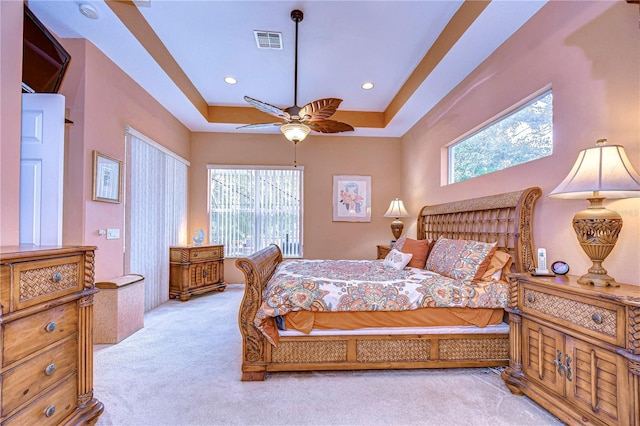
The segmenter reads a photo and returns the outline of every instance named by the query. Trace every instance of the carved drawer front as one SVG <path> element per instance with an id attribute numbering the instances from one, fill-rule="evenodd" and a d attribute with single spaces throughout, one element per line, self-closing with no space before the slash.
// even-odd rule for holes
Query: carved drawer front
<path id="1" fill-rule="evenodd" d="M 50 259 L 14 264 L 12 289 L 14 306 L 13 310 L 21 309 L 75 292 L 84 289 L 83 257 L 79 255 L 54 259 Z"/>
<path id="2" fill-rule="evenodd" d="M 223 246 L 210 246 L 212 247 L 192 248 L 190 251 L 190 261 L 194 262 L 197 261 L 213 260 L 223 258 Z"/>
<path id="3" fill-rule="evenodd" d="M 77 376 L 75 374 L 36 400 L 21 411 L 4 422 L 2 426 L 11 425 L 31 425 L 46 426 L 59 424 L 76 409 L 77 402 L 78 398 L 77 393 Z"/>
<path id="4" fill-rule="evenodd" d="M 624 307 L 601 300 L 592 299 L 585 297 L 579 297 L 559 291 L 529 285 L 525 283 L 522 287 L 520 304 L 522 311 L 544 318 L 553 323 L 566 326 L 586 334 L 623 347 L 625 346 L 625 316 Z"/>
<path id="5" fill-rule="evenodd" d="M 76 371 L 78 360 L 78 340 L 74 338 L 49 350 L 10 370 L 3 374 L 1 383 L 2 389 L 2 417 L 7 415 L 24 403 L 42 391 L 50 387 L 56 382 L 68 376 Z"/>
<path id="6" fill-rule="evenodd" d="M 13 321 L 3 324 L 4 330 L 4 352 L 3 367 L 7 366 L 38 350 L 47 346 L 63 338 L 77 333 L 78 327 L 78 310 L 76 302 L 72 302 Z"/>

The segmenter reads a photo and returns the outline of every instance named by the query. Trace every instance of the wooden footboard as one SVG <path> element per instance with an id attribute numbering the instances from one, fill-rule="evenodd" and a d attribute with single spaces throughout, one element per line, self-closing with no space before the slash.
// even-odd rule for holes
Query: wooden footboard
<path id="1" fill-rule="evenodd" d="M 268 371 L 354 370 L 365 369 L 432 368 L 507 366 L 509 359 L 509 327 L 490 333 L 439 333 L 425 329 L 398 334 L 383 331 L 379 334 L 334 332 L 317 335 L 281 335 L 278 346 L 272 346 L 254 324 L 255 315 L 262 301 L 263 290 L 282 259 L 282 254 L 278 246 L 272 245 L 246 258 L 237 259 L 236 266 L 244 272 L 246 287 L 239 314 L 239 323 L 242 336 L 242 381 L 264 380 Z M 539 187 L 526 190 L 423 208 L 418 219 L 418 238 L 436 239 L 440 234 L 450 238 L 466 238 L 489 242 L 497 241 L 497 248 L 513 254 L 516 272 L 525 272 L 535 267 L 531 226 L 533 205 L 542 192 Z"/>

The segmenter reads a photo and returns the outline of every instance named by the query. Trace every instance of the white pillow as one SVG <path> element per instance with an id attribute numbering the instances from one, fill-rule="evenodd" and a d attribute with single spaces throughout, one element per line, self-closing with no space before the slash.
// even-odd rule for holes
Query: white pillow
<path id="1" fill-rule="evenodd" d="M 412 258 L 414 254 L 408 253 L 404 253 L 396 249 L 392 249 L 385 258 L 383 262 L 384 266 L 390 266 L 398 270 L 403 270 Z"/>

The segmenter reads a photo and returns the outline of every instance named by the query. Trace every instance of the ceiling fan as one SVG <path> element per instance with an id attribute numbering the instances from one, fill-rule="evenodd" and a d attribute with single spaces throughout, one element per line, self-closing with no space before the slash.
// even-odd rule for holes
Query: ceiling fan
<path id="1" fill-rule="evenodd" d="M 328 119 L 335 113 L 343 99 L 331 98 L 326 98 L 313 101 L 301 107 L 297 107 L 298 31 L 298 25 L 303 19 L 303 12 L 299 10 L 292 10 L 291 19 L 296 23 L 295 32 L 294 87 L 294 105 L 287 108 L 282 109 L 248 96 L 243 96 L 246 102 L 261 111 L 284 120 L 284 123 L 259 123 L 242 126 L 237 129 L 245 128 L 252 129 L 274 126 L 281 126 L 281 130 L 287 139 L 295 144 L 305 139 L 311 130 L 323 133 L 336 133 L 355 130 L 350 124 Z"/>

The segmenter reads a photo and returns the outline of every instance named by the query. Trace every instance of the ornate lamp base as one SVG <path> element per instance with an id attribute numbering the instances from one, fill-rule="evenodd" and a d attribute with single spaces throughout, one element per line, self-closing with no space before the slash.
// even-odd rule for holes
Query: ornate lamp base
<path id="1" fill-rule="evenodd" d="M 403 222 L 398 219 L 395 219 L 391 224 L 391 229 L 395 240 L 399 239 L 402 234 L 403 228 Z"/>
<path id="2" fill-rule="evenodd" d="M 593 263 L 587 274 L 583 275 L 578 279 L 578 283 L 599 286 L 610 286 L 617 287 L 621 285 L 614 280 L 602 266 L 602 263 L 615 246 L 623 223 L 621 216 L 616 212 L 605 208 L 602 204 L 603 198 L 588 198 L 591 203 L 589 208 L 576 214 L 573 219 L 573 226 L 581 246 Z"/>

